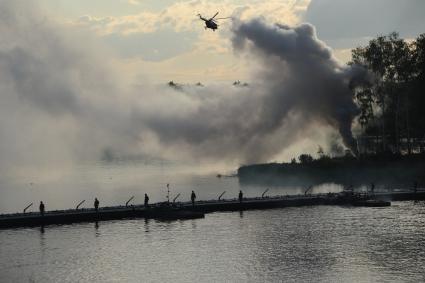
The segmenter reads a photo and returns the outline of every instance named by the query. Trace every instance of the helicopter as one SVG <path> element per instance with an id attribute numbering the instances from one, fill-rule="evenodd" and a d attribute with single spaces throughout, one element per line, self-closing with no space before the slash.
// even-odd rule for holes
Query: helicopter
<path id="1" fill-rule="evenodd" d="M 218 27 L 218 23 L 217 25 L 216 20 L 223 19 L 227 19 L 231 17 L 219 18 L 215 18 L 218 14 L 220 12 L 217 12 L 214 16 L 209 19 L 207 19 L 201 16 L 201 14 L 198 14 L 199 18 L 205 22 L 205 29 L 207 29 L 208 28 L 213 30 L 214 32 Z"/>

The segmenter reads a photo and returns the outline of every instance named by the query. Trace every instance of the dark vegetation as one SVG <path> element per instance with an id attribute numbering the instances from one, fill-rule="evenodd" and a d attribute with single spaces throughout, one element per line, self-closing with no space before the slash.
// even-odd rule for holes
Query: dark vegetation
<path id="1" fill-rule="evenodd" d="M 400 38 L 397 33 L 392 33 L 386 36 L 380 36 L 370 41 L 367 46 L 352 49 L 352 61 L 348 64 L 355 64 L 363 66 L 372 74 L 372 81 L 355 90 L 355 99 L 361 111 L 358 120 L 362 128 L 362 136 L 358 137 L 359 151 L 365 154 L 388 152 L 395 154 L 407 154 L 424 152 L 425 146 L 425 108 L 425 34 L 419 35 L 412 43 Z"/>
<path id="2" fill-rule="evenodd" d="M 382 154 L 363 156 L 359 158 L 349 155 L 331 158 L 325 155 L 318 159 L 314 159 L 309 155 L 304 154 L 299 157 L 299 162 L 259 164 L 243 166 L 238 169 L 238 173 L 239 181 L 243 184 L 252 184 L 276 186 L 299 186 L 306 187 L 326 183 L 334 183 L 346 186 L 358 186 L 365 185 L 369 186 L 372 182 L 378 187 L 387 187 L 392 188 L 397 187 L 412 188 L 416 181 L 422 188 L 425 183 L 425 153 L 408 155 Z"/>
<path id="3" fill-rule="evenodd" d="M 238 175 L 241 183 L 252 183 L 272 185 L 306 186 L 324 183 L 337 183 L 347 186 L 352 185 L 356 186 L 374 183 L 378 186 L 397 186 L 412 187 L 416 181 L 422 187 L 425 183 L 425 34 L 421 35 L 411 42 L 399 38 L 397 32 L 384 36 L 380 36 L 370 41 L 367 46 L 355 48 L 352 52 L 352 61 L 348 63 L 361 65 L 371 73 L 371 80 L 354 89 L 356 102 L 360 110 L 358 121 L 363 133 L 357 137 L 359 154 L 355 157 L 348 150 L 344 156 L 331 158 L 319 147 L 317 160 L 308 154 L 303 154 L 289 163 L 274 163 L 243 166 L 239 168 Z"/>

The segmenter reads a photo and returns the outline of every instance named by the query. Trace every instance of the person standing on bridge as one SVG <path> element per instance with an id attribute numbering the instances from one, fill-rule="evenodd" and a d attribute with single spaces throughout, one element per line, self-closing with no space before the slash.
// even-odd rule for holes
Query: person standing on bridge
<path id="1" fill-rule="evenodd" d="M 196 197 L 196 195 L 192 189 L 191 198 L 192 205 L 194 208 Z"/>
<path id="2" fill-rule="evenodd" d="M 39 210 L 41 215 L 44 216 L 45 210 L 45 206 L 43 202 L 41 201 L 40 200 Z"/>
<path id="3" fill-rule="evenodd" d="M 147 194 L 145 193 L 144 201 L 144 205 L 147 209 L 148 206 L 149 198 Z"/>
<path id="4" fill-rule="evenodd" d="M 95 212 L 96 211 L 97 213 L 99 206 L 99 201 L 96 197 L 94 203 Z"/>
<path id="5" fill-rule="evenodd" d="M 241 190 L 240 190 L 238 198 L 240 203 L 242 203 L 243 198 L 243 194 Z"/>

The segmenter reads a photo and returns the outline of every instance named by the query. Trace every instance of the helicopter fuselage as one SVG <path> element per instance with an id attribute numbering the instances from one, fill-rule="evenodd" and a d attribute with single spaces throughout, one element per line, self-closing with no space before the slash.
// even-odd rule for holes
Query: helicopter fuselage
<path id="1" fill-rule="evenodd" d="M 218 27 L 218 26 L 215 22 L 211 20 L 207 20 L 206 22 L 205 20 L 206 27 L 204 28 L 209 28 L 215 31 Z"/>

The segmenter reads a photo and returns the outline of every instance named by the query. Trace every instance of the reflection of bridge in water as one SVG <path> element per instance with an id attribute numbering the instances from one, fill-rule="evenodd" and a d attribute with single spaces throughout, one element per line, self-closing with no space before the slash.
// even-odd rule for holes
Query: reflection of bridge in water
<path id="1" fill-rule="evenodd" d="M 376 192 L 372 194 L 362 194 L 350 192 L 318 194 L 304 195 L 294 195 L 254 198 L 246 198 L 241 202 L 236 199 L 213 200 L 207 201 L 198 201 L 194 206 L 189 202 L 169 203 L 161 203 L 151 204 L 148 209 L 143 205 L 121 206 L 99 208 L 99 210 L 91 209 L 76 209 L 52 211 L 46 212 L 43 216 L 35 212 L 26 213 L 6 214 L 0 215 L 0 228 L 5 228 L 48 225 L 53 224 L 62 224 L 82 222 L 100 221 L 131 218 L 151 218 L 169 220 L 201 218 L 207 213 L 221 211 L 238 211 L 254 209 L 264 209 L 319 205 L 342 205 L 365 206 L 386 206 L 390 204 L 389 201 L 425 200 L 425 189 L 414 191 L 394 191 Z"/>

